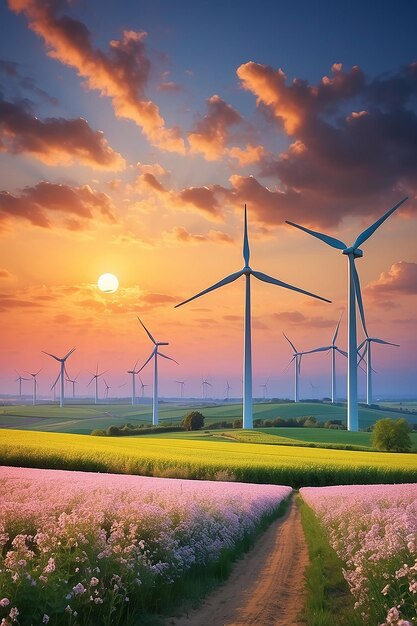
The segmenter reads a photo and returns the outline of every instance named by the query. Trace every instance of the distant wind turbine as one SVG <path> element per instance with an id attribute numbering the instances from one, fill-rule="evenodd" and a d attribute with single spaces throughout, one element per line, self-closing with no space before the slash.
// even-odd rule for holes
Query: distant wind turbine
<path id="1" fill-rule="evenodd" d="M 94 379 L 95 383 L 95 404 L 99 403 L 98 402 L 98 378 L 102 376 L 103 374 L 107 373 L 108 370 L 99 373 L 98 368 L 98 364 L 97 362 L 96 372 L 94 375 L 91 371 L 90 374 L 92 375 L 92 379 L 90 381 L 87 386 L 89 386 L 93 381 Z"/>
<path id="2" fill-rule="evenodd" d="M 212 384 L 206 379 L 202 377 L 202 383 L 201 381 L 202 391 L 202 399 L 207 399 L 208 395 L 207 393 L 208 389 L 206 388 L 211 387 L 212 387 Z"/>
<path id="3" fill-rule="evenodd" d="M 336 326 L 331 345 L 326 346 L 317 348 L 306 352 L 306 354 L 325 351 L 327 352 L 332 351 L 331 370 L 331 399 L 332 403 L 336 403 L 336 352 L 338 352 L 344 356 L 348 357 L 347 353 L 336 346 L 336 342 L 339 330 L 341 320 L 341 316 Z"/>
<path id="4" fill-rule="evenodd" d="M 154 345 L 154 349 L 152 350 L 151 354 L 139 370 L 139 372 L 142 371 L 149 361 L 153 358 L 154 360 L 154 374 L 153 397 L 153 424 L 155 427 L 158 423 L 158 355 L 168 360 L 173 361 L 178 364 L 174 359 L 165 355 L 158 351 L 159 346 L 164 345 L 169 345 L 169 342 L 157 342 L 153 337 L 138 316 L 138 319 L 148 336 Z"/>
<path id="5" fill-rule="evenodd" d="M 68 378 L 68 372 L 67 374 L 65 363 L 68 357 L 74 352 L 76 348 L 74 347 L 62 358 L 45 351 L 41 351 L 45 354 L 51 357 L 60 363 L 60 372 L 56 380 L 51 389 L 54 389 L 59 379 L 60 381 L 60 407 L 64 407 L 64 392 L 65 374 Z"/>
<path id="6" fill-rule="evenodd" d="M 184 395 L 184 389 L 185 381 L 175 381 L 176 383 L 180 385 L 180 399 L 183 399 Z"/>
<path id="7" fill-rule="evenodd" d="M 141 397 L 144 398 L 145 390 L 146 387 L 150 385 L 146 384 L 144 384 L 140 376 L 139 378 L 141 385 Z"/>
<path id="8" fill-rule="evenodd" d="M 232 388 L 227 380 L 226 385 L 226 400 L 229 401 L 229 395 L 230 391 Z"/>
<path id="9" fill-rule="evenodd" d="M 387 218 L 408 199 L 405 197 L 357 237 L 353 245 L 349 247 L 340 240 L 322 233 L 314 231 L 289 221 L 287 223 L 317 238 L 332 247 L 341 250 L 348 258 L 348 380 L 347 384 L 348 390 L 347 422 L 349 431 L 358 431 L 359 427 L 358 410 L 357 371 L 357 341 L 356 318 L 356 302 L 358 306 L 365 335 L 367 335 L 366 324 L 359 279 L 354 260 L 363 256 L 363 251 L 358 247 L 369 239 L 372 235 Z"/>
<path id="10" fill-rule="evenodd" d="M 27 372 L 32 378 L 32 405 L 36 405 L 37 395 L 37 384 L 38 386 L 37 380 L 37 376 L 40 372 L 42 368 L 35 373 Z"/>
<path id="11" fill-rule="evenodd" d="M 22 382 L 23 380 L 27 381 L 31 379 L 27 378 L 22 377 L 16 370 L 15 370 L 18 375 L 18 377 L 15 381 L 15 382 L 19 382 L 19 398 L 23 397 L 22 396 Z"/>
<path id="12" fill-rule="evenodd" d="M 299 402 L 299 377 L 301 370 L 301 360 L 303 355 L 308 353 L 306 352 L 301 352 L 297 350 L 295 346 L 283 331 L 283 335 L 290 345 L 294 351 L 293 356 L 289 363 L 288 362 L 287 368 L 294 360 L 294 402 Z"/>
<path id="13" fill-rule="evenodd" d="M 263 384 L 258 385 L 262 388 L 263 388 L 263 398 L 265 401 L 268 397 L 268 380 Z"/>
<path id="14" fill-rule="evenodd" d="M 372 370 L 371 347 L 372 343 L 376 343 L 398 347 L 400 346 L 397 344 L 385 341 L 378 338 L 372 337 L 367 336 L 363 342 L 358 346 L 358 354 L 364 346 L 363 354 L 360 356 L 359 363 L 367 356 L 366 362 L 367 400 L 367 405 L 372 405 Z"/>
<path id="15" fill-rule="evenodd" d="M 76 385 L 79 374 L 79 373 L 73 378 L 75 379 L 70 379 L 69 376 L 66 378 L 67 382 L 71 383 L 72 385 L 72 398 L 75 399 L 75 385 Z"/>
<path id="16" fill-rule="evenodd" d="M 181 306 L 209 292 L 233 282 L 242 276 L 245 276 L 245 297 L 244 320 L 244 345 L 243 368 L 243 428 L 253 429 L 252 394 L 252 359 L 251 336 L 251 308 L 250 277 L 253 276 L 263 282 L 272 284 L 292 290 L 329 302 L 330 301 L 311 293 L 271 277 L 263 273 L 253 270 L 249 265 L 250 253 L 247 224 L 247 211 L 245 204 L 244 213 L 243 259 L 245 264 L 243 269 L 228 276 L 211 286 L 177 305 L 176 307 Z"/>
<path id="17" fill-rule="evenodd" d="M 127 373 L 132 375 L 132 407 L 135 403 L 136 399 L 136 376 L 139 372 L 139 370 L 136 370 L 136 365 L 137 367 L 138 359 L 132 369 L 133 370 L 128 370 Z M 143 393 L 142 396 L 143 398 Z"/>

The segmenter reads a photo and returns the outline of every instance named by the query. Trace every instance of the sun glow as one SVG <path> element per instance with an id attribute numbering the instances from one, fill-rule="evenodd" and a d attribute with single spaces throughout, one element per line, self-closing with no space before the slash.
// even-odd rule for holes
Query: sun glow
<path id="1" fill-rule="evenodd" d="M 105 273 L 99 277 L 97 282 L 98 288 L 102 291 L 106 293 L 112 293 L 116 292 L 119 286 L 119 282 L 117 277 L 113 274 L 109 273 Z"/>

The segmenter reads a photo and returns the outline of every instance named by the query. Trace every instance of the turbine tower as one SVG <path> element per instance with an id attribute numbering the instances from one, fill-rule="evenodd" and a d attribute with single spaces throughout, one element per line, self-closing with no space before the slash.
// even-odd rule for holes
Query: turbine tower
<path id="1" fill-rule="evenodd" d="M 207 399 L 207 395 L 208 387 L 212 387 L 212 385 L 207 379 L 202 377 L 202 384 L 201 382 L 202 388 L 202 399 L 205 400 Z"/>
<path id="2" fill-rule="evenodd" d="M 15 381 L 15 382 L 19 382 L 19 398 L 22 398 L 22 382 L 23 380 L 27 381 L 31 379 L 27 378 L 25 378 L 23 377 L 15 370 L 18 375 L 18 377 Z"/>
<path id="3" fill-rule="evenodd" d="M 309 351 L 304 354 L 327 351 L 326 352 L 332 351 L 331 370 L 331 399 L 332 403 L 336 403 L 336 352 L 338 352 L 347 358 L 348 354 L 336 346 L 336 342 L 339 330 L 341 320 L 341 316 L 336 326 L 331 345 L 326 346 L 317 348 Z"/>
<path id="4" fill-rule="evenodd" d="M 299 377 L 301 369 L 301 360 L 303 355 L 308 353 L 306 352 L 298 352 L 295 346 L 285 334 L 283 331 L 284 336 L 294 351 L 293 356 L 289 363 L 288 362 L 287 368 L 294 360 L 294 401 L 295 403 L 299 402 Z"/>
<path id="5" fill-rule="evenodd" d="M 135 377 L 139 372 L 139 370 L 136 370 L 136 365 L 137 367 L 138 359 L 132 369 L 133 370 L 128 370 L 127 373 L 132 375 L 132 406 L 136 405 L 135 404 L 136 396 L 136 381 Z M 142 396 L 143 398 L 143 393 Z"/>
<path id="6" fill-rule="evenodd" d="M 31 377 L 32 375 L 32 405 L 36 405 L 37 395 L 37 381 L 36 377 L 40 372 L 42 368 L 41 369 L 36 372 L 37 373 L 32 373 L 27 371 L 26 373 L 30 374 Z"/>
<path id="7" fill-rule="evenodd" d="M 376 343 L 398 347 L 400 346 L 397 344 L 385 341 L 378 338 L 372 337 L 367 336 L 363 342 L 358 346 L 358 354 L 363 346 L 364 348 L 363 352 L 360 357 L 359 364 L 367 354 L 366 365 L 366 377 L 367 385 L 366 383 L 367 395 L 367 405 L 372 405 L 372 370 L 371 347 L 372 343 Z"/>
<path id="8" fill-rule="evenodd" d="M 168 360 L 173 361 L 178 364 L 174 359 L 165 355 L 158 351 L 159 346 L 164 345 L 169 345 L 169 342 L 157 342 L 150 333 L 142 322 L 138 316 L 138 318 L 140 323 L 146 332 L 148 336 L 154 345 L 154 349 L 152 350 L 151 354 L 139 370 L 139 372 L 142 371 L 149 361 L 154 357 L 154 374 L 153 397 L 153 420 L 152 422 L 155 427 L 158 423 L 158 355 Z"/>
<path id="9" fill-rule="evenodd" d="M 243 428 L 253 429 L 252 394 L 252 353 L 251 330 L 251 302 L 250 281 L 251 275 L 263 282 L 269 283 L 308 295 L 329 302 L 331 301 L 271 277 L 263 273 L 253 270 L 249 265 L 250 253 L 247 224 L 247 212 L 245 203 L 244 212 L 243 258 L 244 260 L 244 265 L 243 269 L 228 276 L 211 286 L 177 305 L 176 307 L 181 306 L 209 292 L 233 282 L 242 276 L 245 276 L 245 295 L 244 318 L 244 345 L 243 368 Z"/>
<path id="10" fill-rule="evenodd" d="M 180 385 L 180 399 L 183 399 L 184 395 L 184 387 L 185 381 L 175 381 L 176 383 Z"/>
<path id="11" fill-rule="evenodd" d="M 268 381 L 267 381 L 263 384 L 258 385 L 262 388 L 263 388 L 263 398 L 265 401 L 268 397 Z"/>
<path id="12" fill-rule="evenodd" d="M 59 379 L 60 381 L 60 407 L 64 407 L 64 390 L 65 374 L 68 378 L 68 372 L 67 374 L 65 363 L 68 357 L 74 352 L 76 348 L 74 347 L 62 358 L 45 351 L 41 351 L 45 354 L 48 355 L 60 363 L 60 372 L 51 389 L 54 389 Z"/>
<path id="13" fill-rule="evenodd" d="M 364 252 L 358 247 L 369 239 L 377 229 L 394 211 L 400 207 L 407 198 L 405 197 L 369 227 L 361 233 L 350 248 L 340 240 L 322 233 L 314 231 L 289 221 L 287 223 L 317 238 L 332 247 L 341 250 L 348 258 L 348 378 L 347 385 L 348 389 L 347 408 L 347 425 L 349 431 L 358 431 L 359 427 L 358 410 L 357 371 L 357 341 L 356 318 L 356 302 L 358 306 L 365 335 L 367 335 L 364 311 L 359 279 L 355 264 L 355 259 L 362 257 Z"/>
<path id="14" fill-rule="evenodd" d="M 89 374 L 92 374 L 92 378 L 88 384 L 87 386 L 89 386 L 95 379 L 95 404 L 99 403 L 98 402 L 98 378 L 107 372 L 109 370 L 106 370 L 100 373 L 98 371 L 98 364 L 97 362 L 96 372 L 95 374 L 91 373 Z"/>

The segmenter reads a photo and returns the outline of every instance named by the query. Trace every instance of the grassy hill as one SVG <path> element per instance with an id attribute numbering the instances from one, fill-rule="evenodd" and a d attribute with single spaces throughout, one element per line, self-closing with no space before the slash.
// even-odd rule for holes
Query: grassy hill
<path id="1" fill-rule="evenodd" d="M 129 422 L 135 425 L 150 423 L 152 418 L 152 405 L 140 405 L 136 406 L 111 404 L 85 405 L 67 405 L 62 408 L 56 405 L 18 406 L 0 407 L 0 428 L 8 428 L 80 434 L 89 434 L 93 429 L 106 428 L 111 425 L 120 425 Z M 312 415 L 321 421 L 332 419 L 346 420 L 346 407 L 322 403 L 302 402 L 298 403 L 254 403 L 254 419 L 294 418 Z M 213 422 L 226 420 L 231 421 L 242 417 L 242 404 L 228 404 L 205 406 L 180 404 L 162 403 L 159 408 L 160 424 L 178 423 L 188 411 L 194 409 L 201 410 L 205 416 L 207 428 Z M 387 408 L 382 410 L 360 406 L 359 411 L 360 428 L 366 428 L 382 417 L 401 417 L 400 413 L 391 411 Z M 417 423 L 417 416 L 406 415 L 411 423 Z"/>

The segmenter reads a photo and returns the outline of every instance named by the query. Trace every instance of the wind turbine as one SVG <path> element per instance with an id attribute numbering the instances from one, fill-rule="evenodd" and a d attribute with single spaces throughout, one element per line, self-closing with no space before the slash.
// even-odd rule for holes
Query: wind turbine
<path id="1" fill-rule="evenodd" d="M 180 385 L 180 399 L 183 399 L 184 389 L 184 387 L 185 381 L 175 381 L 176 383 Z"/>
<path id="2" fill-rule="evenodd" d="M 74 379 L 70 379 L 69 377 L 66 378 L 67 382 L 71 383 L 72 385 L 72 398 L 75 399 L 75 387 L 79 374 L 79 372 L 76 377 Z"/>
<path id="3" fill-rule="evenodd" d="M 201 381 L 202 389 L 202 399 L 207 399 L 207 389 L 208 387 L 212 387 L 212 384 L 206 379 L 202 377 L 202 383 Z"/>
<path id="4" fill-rule="evenodd" d="M 15 370 L 18 375 L 18 377 L 15 381 L 15 382 L 19 382 L 19 398 L 23 397 L 22 396 L 22 381 L 24 380 L 26 381 L 31 380 L 23 377 Z"/>
<path id="5" fill-rule="evenodd" d="M 139 372 L 139 370 L 136 370 L 136 365 L 137 367 L 138 359 L 132 369 L 132 370 L 127 371 L 127 373 L 132 375 L 132 407 L 135 403 L 136 397 L 136 391 L 135 384 L 136 380 L 135 378 L 136 376 Z M 142 392 L 142 396 L 143 398 L 143 394 Z"/>
<path id="6" fill-rule="evenodd" d="M 306 352 L 299 352 L 295 347 L 295 346 L 286 335 L 283 331 L 284 336 L 294 351 L 293 356 L 289 363 L 288 362 L 287 368 L 294 360 L 294 401 L 295 403 L 299 402 L 299 377 L 301 369 L 301 360 L 303 355 L 308 353 Z"/>
<path id="7" fill-rule="evenodd" d="M 258 385 L 262 388 L 263 388 L 263 398 L 265 401 L 268 397 L 268 387 L 267 385 L 268 381 L 267 381 L 263 384 Z"/>
<path id="8" fill-rule="evenodd" d="M 332 351 L 331 370 L 331 399 L 332 403 L 336 403 L 336 352 L 338 352 L 344 356 L 348 358 L 348 353 L 347 353 L 336 346 L 336 342 L 339 330 L 341 320 L 341 316 L 336 326 L 331 345 L 326 346 L 317 348 L 309 351 L 304 354 L 327 351 L 326 352 Z"/>
<path id="9" fill-rule="evenodd" d="M 177 307 L 181 306 L 209 292 L 233 282 L 242 276 L 245 276 L 245 296 L 244 319 L 244 345 L 243 368 L 243 428 L 253 428 L 252 395 L 252 360 L 251 337 L 251 306 L 250 277 L 253 276 L 261 281 L 272 284 L 292 290 L 329 302 L 330 301 L 311 293 L 271 277 L 263 273 L 253 270 L 249 265 L 250 253 L 247 224 L 247 212 L 245 203 L 244 214 L 243 257 L 245 263 L 243 269 L 228 276 L 192 297 L 175 306 Z"/>
<path id="10" fill-rule="evenodd" d="M 96 372 L 95 374 L 91 373 L 89 374 L 92 374 L 92 378 L 88 384 L 87 386 L 89 386 L 95 379 L 95 404 L 99 403 L 98 402 L 98 378 L 107 372 L 109 370 L 106 370 L 100 373 L 98 371 L 98 364 L 97 362 Z"/>
<path id="11" fill-rule="evenodd" d="M 64 403 L 64 390 L 65 374 L 68 376 L 66 369 L 65 363 L 68 357 L 74 352 L 76 348 L 74 347 L 62 358 L 45 351 L 41 351 L 45 354 L 48 355 L 60 363 L 60 372 L 56 380 L 51 389 L 54 389 L 59 379 L 60 381 L 60 407 L 63 407 Z"/>
<path id="12" fill-rule="evenodd" d="M 141 378 L 140 376 L 139 378 L 141 385 L 141 397 L 144 398 L 144 391 L 147 386 L 150 386 L 148 385 L 143 383 L 142 379 Z"/>
<path id="13" fill-rule="evenodd" d="M 371 344 L 376 343 L 398 347 L 400 346 L 397 344 L 385 341 L 378 338 L 372 337 L 367 336 L 363 342 L 358 346 L 358 354 L 364 346 L 364 351 L 360 357 L 359 364 L 367 354 L 366 365 L 366 379 L 367 383 L 366 387 L 367 391 L 367 405 L 372 405 L 372 371 L 371 348 Z"/>
<path id="14" fill-rule="evenodd" d="M 158 355 L 168 360 L 173 361 L 178 364 L 178 362 L 174 359 L 165 355 L 158 351 L 159 346 L 164 345 L 169 345 L 169 342 L 157 342 L 150 333 L 142 322 L 138 316 L 138 318 L 140 323 L 146 332 L 148 336 L 154 345 L 154 349 L 152 350 L 151 354 L 139 370 L 139 373 L 143 369 L 152 358 L 154 358 L 154 374 L 153 397 L 153 420 L 152 422 L 155 427 L 158 423 Z"/>
<path id="15" fill-rule="evenodd" d="M 363 251 L 358 247 L 369 239 L 372 235 L 387 218 L 408 199 L 405 197 L 357 237 L 353 245 L 349 247 L 339 239 L 309 229 L 289 221 L 287 223 L 312 235 L 332 247 L 341 250 L 348 258 L 348 378 L 347 385 L 348 389 L 347 408 L 347 423 L 349 431 L 358 431 L 359 426 L 358 411 L 357 372 L 357 341 L 356 318 L 356 302 L 358 306 L 365 335 L 367 335 L 366 325 L 359 279 L 354 260 L 363 256 Z"/>
<path id="16" fill-rule="evenodd" d="M 226 387 L 226 400 L 229 401 L 229 395 L 230 391 L 232 388 L 227 380 Z"/>
<path id="17" fill-rule="evenodd" d="M 32 405 L 36 405 L 37 395 L 37 381 L 36 377 L 40 372 L 42 368 L 41 369 L 36 372 L 37 373 L 32 373 L 27 371 L 26 373 L 30 374 L 31 377 L 32 375 Z"/>

